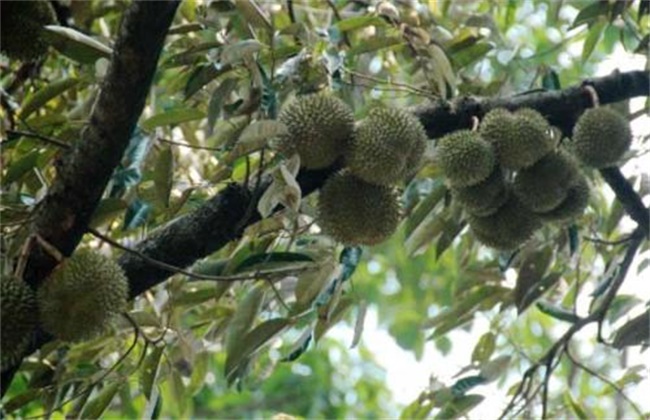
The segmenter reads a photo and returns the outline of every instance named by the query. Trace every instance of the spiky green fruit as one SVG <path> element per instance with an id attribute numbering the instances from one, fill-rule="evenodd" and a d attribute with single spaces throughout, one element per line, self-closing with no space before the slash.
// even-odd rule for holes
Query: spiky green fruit
<path id="1" fill-rule="evenodd" d="M 475 216 L 487 216 L 494 213 L 504 204 L 508 197 L 508 189 L 501 169 L 497 166 L 486 180 L 482 181 L 475 185 L 468 187 L 451 189 L 452 195 L 463 207 L 469 213 Z"/>
<path id="2" fill-rule="evenodd" d="M 589 202 L 590 190 L 586 177 L 581 173 L 574 182 L 572 187 L 569 190 L 565 199 L 555 208 L 545 213 L 539 214 L 540 218 L 544 221 L 549 222 L 558 222 L 562 223 L 570 221 L 578 217 L 583 214 Z"/>
<path id="3" fill-rule="evenodd" d="M 467 130 L 459 130 L 443 137 L 436 143 L 437 159 L 449 185 L 453 187 L 465 187 L 475 185 L 484 180 L 492 173 L 496 163 L 493 147 L 477 133 Z"/>
<path id="4" fill-rule="evenodd" d="M 45 330 L 61 340 L 70 341 L 83 341 L 101 334 L 109 328 L 116 315 L 125 310 L 128 296 L 128 280 L 119 265 L 109 258 L 91 250 L 81 249 L 76 252 L 68 259 L 62 262 L 42 284 L 37 293 L 41 324 Z"/>
<path id="5" fill-rule="evenodd" d="M 511 250 L 515 249 L 521 245 L 531 237 L 535 231 L 541 227 L 541 223 L 539 217 L 520 202 L 516 195 L 511 194 L 504 205 L 491 215 L 485 217 L 469 216 L 468 221 L 473 233 L 479 241 L 488 246 L 502 250 Z"/>
<path id="6" fill-rule="evenodd" d="M 631 131 L 628 121 L 616 111 L 608 108 L 599 107 L 590 109 L 584 112 L 577 121 L 573 131 L 572 147 L 575 154 L 584 164 L 596 168 L 603 168 L 615 165 L 629 148 L 631 143 Z"/>
<path id="7" fill-rule="evenodd" d="M 300 157 L 302 166 L 312 169 L 324 168 L 333 164 L 342 154 L 346 149 L 354 131 L 354 118 L 352 110 L 341 100 L 333 96 L 325 94 L 311 94 L 297 96 L 286 105 L 279 115 L 279 120 L 287 126 L 288 132 L 274 140 L 274 147 L 287 156 L 297 153 Z"/>
<path id="8" fill-rule="evenodd" d="M 498 161 L 505 169 L 518 170 L 532 165 L 552 150 L 554 146 L 554 141 L 550 134 L 550 126 L 541 114 L 531 109 L 521 109 L 514 113 L 502 108 L 497 108 L 486 114 L 480 125 L 480 134 L 494 146 Z"/>
<path id="9" fill-rule="evenodd" d="M 43 26 L 56 23 L 55 13 L 49 1 L 45 0 L 21 1 L 15 1 L 1 0 L 0 5 L 0 50 L 10 58 L 22 60 L 36 60 L 46 53 L 48 44 L 45 39 Z"/>
<path id="10" fill-rule="evenodd" d="M 33 290 L 21 279 L 11 275 L 2 275 L 0 295 L 1 328 L 0 341 L 2 347 L 0 367 L 3 370 L 16 363 L 28 346 L 33 332 L 38 322 L 38 311 L 36 305 L 36 301 Z"/>
<path id="11" fill-rule="evenodd" d="M 367 182 L 382 185 L 390 185 L 403 180 L 414 173 L 419 167 L 425 150 L 427 138 L 425 131 L 418 119 L 406 111 L 393 108 L 374 108 L 364 120 L 358 125 L 346 156 L 346 163 L 351 173 Z"/>
<path id="12" fill-rule="evenodd" d="M 569 190 L 581 173 L 577 163 L 573 157 L 564 150 L 556 152 L 551 152 L 533 165 L 518 172 L 513 185 L 513 190 L 523 203 L 534 212 L 539 213 L 547 212 L 557 207 L 567 196 Z"/>
<path id="13" fill-rule="evenodd" d="M 329 178 L 320 192 L 318 211 L 319 216 L 318 221 L 324 232 L 340 242 L 349 245 L 372 245 L 377 244 L 390 237 L 397 227 L 401 214 L 399 197 L 395 188 L 368 183 L 356 177 L 345 170 Z"/>

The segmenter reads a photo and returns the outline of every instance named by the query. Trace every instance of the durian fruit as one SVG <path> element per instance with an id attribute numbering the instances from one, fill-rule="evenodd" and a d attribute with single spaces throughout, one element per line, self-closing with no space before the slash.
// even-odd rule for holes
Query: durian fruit
<path id="1" fill-rule="evenodd" d="M 371 110 L 368 116 L 358 125 L 346 156 L 346 165 L 354 175 L 368 182 L 380 185 L 390 185 L 401 181 L 415 173 L 419 167 L 425 150 L 427 138 L 425 131 L 418 119 L 406 111 L 393 108 L 383 108 L 379 107 Z"/>
<path id="2" fill-rule="evenodd" d="M 391 236 L 396 229 L 401 217 L 401 210 L 398 193 L 393 187 L 379 185 L 368 183 L 358 178 L 347 171 L 343 171 L 334 175 L 327 180 L 320 193 L 318 208 L 318 221 L 324 233 L 347 245 L 372 245 L 380 243 Z"/>
<path id="3" fill-rule="evenodd" d="M 56 17 L 49 0 L 15 1 L 1 0 L 0 5 L 0 50 L 10 58 L 21 60 L 36 60 L 46 53 L 48 44 L 45 39 L 43 26 L 56 23 Z"/>
<path id="4" fill-rule="evenodd" d="M 128 280 L 118 264 L 107 257 L 87 249 L 80 249 L 69 258 L 61 263 L 43 283 L 37 291 L 40 319 L 43 329 L 59 339 L 72 342 L 90 339 L 101 334 L 109 328 L 115 316 L 126 309 L 128 294 Z"/>
<path id="5" fill-rule="evenodd" d="M 0 370 L 4 370 L 16 362 L 29 345 L 32 333 L 38 323 L 38 313 L 34 292 L 23 280 L 11 275 L 2 274 L 1 280 L 0 295 L 1 329 L 0 339 L 1 349 L 1 355 Z"/>
<path id="6" fill-rule="evenodd" d="M 341 100 L 331 95 L 316 93 L 297 96 L 286 105 L 279 115 L 279 120 L 287 126 L 289 133 L 277 137 L 274 141 L 274 147 L 287 156 L 298 153 L 300 157 L 302 166 L 311 169 L 318 169 L 330 166 L 339 158 L 347 147 L 354 130 L 354 118 L 352 110 Z"/>
<path id="7" fill-rule="evenodd" d="M 492 173 L 495 166 L 495 156 L 492 146 L 477 133 L 467 130 L 458 130 L 443 137 L 436 143 L 437 159 L 449 185 L 453 187 L 465 187 L 474 185 L 484 180 Z"/>
<path id="8" fill-rule="evenodd" d="M 451 189 L 452 195 L 463 207 L 469 213 L 475 216 L 488 216 L 495 213 L 507 200 L 509 191 L 506 185 L 503 173 L 500 167 L 496 166 L 492 173 L 487 179 L 469 187 L 455 188 Z"/>
<path id="9" fill-rule="evenodd" d="M 574 183 L 567 193 L 567 197 L 554 209 L 545 213 L 539 214 L 539 217 L 546 222 L 558 222 L 563 223 L 574 219 L 580 216 L 584 211 L 588 205 L 590 194 L 590 190 L 588 182 L 586 178 L 583 174 L 579 174 Z"/>
<path id="10" fill-rule="evenodd" d="M 498 161 L 505 169 L 518 170 L 532 165 L 552 150 L 555 142 L 550 134 L 550 126 L 541 114 L 531 109 L 521 109 L 514 113 L 502 108 L 497 108 L 486 114 L 480 125 L 480 132 L 484 139 L 493 144 Z"/>
<path id="11" fill-rule="evenodd" d="M 575 154 L 584 164 L 596 168 L 603 168 L 615 165 L 629 148 L 631 143 L 631 131 L 628 121 L 620 114 L 609 108 L 598 107 L 589 109 L 582 114 L 574 126 L 572 147 Z"/>
<path id="12" fill-rule="evenodd" d="M 565 199 L 570 188 L 580 174 L 580 170 L 576 161 L 568 152 L 562 150 L 555 152 L 551 152 L 533 165 L 518 172 L 514 181 L 513 188 L 514 192 L 524 204 L 534 212 L 539 213 L 547 212 L 555 208 Z"/>
<path id="13" fill-rule="evenodd" d="M 511 250 L 515 249 L 529 239 L 535 231 L 541 227 L 541 222 L 538 216 L 520 202 L 516 195 L 510 194 L 508 199 L 505 204 L 498 209 L 494 214 L 485 217 L 469 216 L 468 221 L 471 229 L 473 233 L 479 241 L 488 246 L 501 250 Z"/>

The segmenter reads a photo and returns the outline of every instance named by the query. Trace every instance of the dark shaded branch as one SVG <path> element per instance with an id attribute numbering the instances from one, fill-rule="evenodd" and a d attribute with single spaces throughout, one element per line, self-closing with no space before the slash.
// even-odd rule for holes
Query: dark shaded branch
<path id="1" fill-rule="evenodd" d="M 648 237 L 650 231 L 650 212 L 645 207 L 639 196 L 634 190 L 630 184 L 617 167 L 610 167 L 599 170 L 600 174 L 613 191 L 627 213 L 639 226 Z"/>
<path id="2" fill-rule="evenodd" d="M 142 1 L 133 3 L 125 14 L 116 43 L 108 72 L 103 82 L 101 91 L 89 119 L 89 124 L 83 132 L 81 138 L 74 146 L 58 168 L 57 176 L 47 195 L 35 212 L 31 232 L 37 234 L 65 255 L 70 255 L 80 241 L 95 209 L 114 170 L 121 158 L 143 109 L 167 32 L 180 2 L 176 0 L 156 2 Z M 35 246 L 30 253 L 24 277 L 26 282 L 35 288 L 57 264 L 57 260 L 40 247 Z M 17 367 L 13 366 L 2 372 L 1 395 L 8 388 Z M 35 340 L 33 351 L 49 339 L 39 332 Z"/>
<path id="3" fill-rule="evenodd" d="M 616 72 L 604 77 L 587 81 L 580 85 L 557 91 L 542 91 L 502 98 L 492 98 L 462 97 L 450 102 L 441 101 L 414 108 L 414 114 L 418 117 L 425 128 L 429 137 L 434 139 L 459 129 L 468 129 L 472 127 L 472 116 L 481 118 L 492 109 L 501 107 L 513 110 L 526 107 L 535 109 L 546 117 L 550 124 L 559 128 L 565 136 L 570 137 L 576 120 L 586 109 L 592 107 L 590 95 L 582 86 L 589 85 L 595 89 L 602 105 L 613 103 L 635 97 L 650 95 L 650 75 L 644 71 L 633 71 L 622 73 Z"/>

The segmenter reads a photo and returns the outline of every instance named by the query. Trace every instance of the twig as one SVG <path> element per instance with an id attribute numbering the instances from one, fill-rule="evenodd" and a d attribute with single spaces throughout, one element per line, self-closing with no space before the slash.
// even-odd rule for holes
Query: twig
<path id="1" fill-rule="evenodd" d="M 245 280 L 250 280 L 273 277 L 282 274 L 294 273 L 308 270 L 314 268 L 309 266 L 287 269 L 278 269 L 258 270 L 252 273 L 227 276 L 220 276 L 208 275 L 192 272 L 163 262 L 150 257 L 136 250 L 123 245 L 104 235 L 93 228 L 88 228 L 88 232 L 100 239 L 101 239 L 115 247 L 134 255 L 159 268 L 167 270 L 177 274 L 182 274 L 194 279 L 203 280 L 207 280 L 223 282 L 233 282 Z"/>
<path id="2" fill-rule="evenodd" d="M 611 241 L 604 240 L 597 238 L 584 236 L 583 239 L 589 242 L 590 242 L 603 245 L 615 246 L 624 244 L 628 242 L 632 239 L 630 234 L 629 235 L 617 240 Z"/>
<path id="3" fill-rule="evenodd" d="M 49 144 L 66 149 L 71 147 L 71 145 L 54 138 L 31 132 L 16 130 L 6 130 L 7 134 L 12 135 L 34 138 Z M 16 140 L 17 136 L 16 138 L 3 141 L 1 145 L 5 145 Z"/>
<path id="4" fill-rule="evenodd" d="M 574 365 L 583 370 L 587 373 L 597 378 L 608 385 L 618 393 L 632 408 L 636 413 L 640 419 L 645 417 L 643 413 L 639 406 L 632 401 L 619 386 L 615 384 L 615 383 L 599 373 L 585 365 L 579 361 L 573 356 L 568 348 L 565 351 L 565 353 L 569 359 Z"/>
<path id="5" fill-rule="evenodd" d="M 221 152 L 224 150 L 221 148 L 205 146 L 198 146 L 174 141 L 162 138 L 161 138 L 156 139 L 160 142 L 183 147 L 200 150 L 205 150 L 212 151 Z"/>

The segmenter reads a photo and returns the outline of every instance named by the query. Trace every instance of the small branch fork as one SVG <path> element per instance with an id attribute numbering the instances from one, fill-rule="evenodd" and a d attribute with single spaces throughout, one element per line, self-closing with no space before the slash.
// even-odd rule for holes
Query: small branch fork
<path id="1" fill-rule="evenodd" d="M 524 409 L 541 389 L 542 393 L 542 418 L 547 418 L 548 384 L 551 375 L 563 356 L 568 353 L 569 344 L 574 335 L 588 325 L 594 323 L 598 323 L 598 340 L 603 343 L 600 333 L 604 319 L 613 301 L 625 279 L 627 273 L 639 248 L 645 239 L 644 232 L 640 226 L 631 234 L 624 257 L 620 265 L 620 269 L 605 294 L 597 308 L 590 314 L 574 323 L 537 361 L 524 372 L 521 383 L 499 418 L 503 419 L 514 410 L 518 404 L 524 403 L 518 412 Z M 540 367 L 545 367 L 543 383 L 530 393 L 535 376 Z"/>

